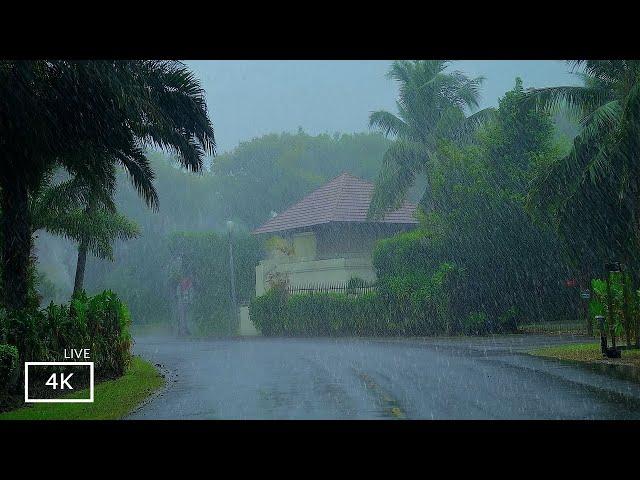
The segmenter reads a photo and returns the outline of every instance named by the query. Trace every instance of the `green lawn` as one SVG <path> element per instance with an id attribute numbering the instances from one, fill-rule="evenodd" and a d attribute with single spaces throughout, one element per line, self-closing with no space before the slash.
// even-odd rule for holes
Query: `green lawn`
<path id="1" fill-rule="evenodd" d="M 164 379 L 152 364 L 138 357 L 133 357 L 131 365 L 126 374 L 117 379 L 99 383 L 95 387 L 93 403 L 43 403 L 35 404 L 0 414 L 0 420 L 103 420 L 120 419 L 130 412 L 147 397 L 164 384 Z M 87 389 L 63 396 L 66 398 L 84 398 L 88 397 Z"/>
<path id="2" fill-rule="evenodd" d="M 603 357 L 601 352 L 599 343 L 582 343 L 578 344 L 573 344 L 545 347 L 533 350 L 529 353 L 533 355 L 554 358 L 560 360 L 565 360 L 587 362 L 603 361 Z M 640 350 L 622 350 L 622 358 L 614 361 L 618 362 L 640 366 Z"/>

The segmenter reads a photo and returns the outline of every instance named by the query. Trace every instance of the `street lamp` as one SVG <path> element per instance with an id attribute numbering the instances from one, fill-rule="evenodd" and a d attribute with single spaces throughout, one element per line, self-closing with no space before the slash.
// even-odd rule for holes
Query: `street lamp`
<path id="1" fill-rule="evenodd" d="M 232 232 L 234 228 L 234 222 L 230 220 L 226 222 L 228 234 L 229 258 L 230 279 L 231 293 L 231 313 L 229 323 L 229 333 L 232 334 L 237 323 L 238 309 L 236 293 L 235 276 L 234 261 L 232 239 Z"/>

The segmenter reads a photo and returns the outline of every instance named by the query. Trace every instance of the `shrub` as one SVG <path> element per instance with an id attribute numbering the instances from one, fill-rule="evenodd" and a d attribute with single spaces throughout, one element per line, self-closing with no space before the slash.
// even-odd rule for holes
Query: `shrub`
<path id="1" fill-rule="evenodd" d="M 95 365 L 96 378 L 111 378 L 123 375 L 130 363 L 131 358 L 130 315 L 127 308 L 112 291 L 106 291 L 91 297 L 83 293 L 75 297 L 69 305 L 56 305 L 52 303 L 44 309 L 27 309 L 8 313 L 5 309 L 0 312 L 0 332 L 5 342 L 16 348 L 20 362 L 33 361 L 62 361 L 64 349 L 91 348 L 91 358 Z"/>
<path id="2" fill-rule="evenodd" d="M 384 306 L 375 292 L 355 296 L 339 293 L 317 293 L 289 295 L 277 289 L 271 289 L 265 295 L 255 298 L 250 305 L 250 313 L 252 320 L 265 336 L 330 336 L 353 335 L 375 335 L 388 334 L 395 330 L 389 321 Z"/>
<path id="3" fill-rule="evenodd" d="M 589 303 L 589 310 L 594 320 L 596 315 L 601 315 L 605 316 L 607 330 L 614 329 L 616 335 L 621 335 L 623 331 L 623 298 L 622 275 L 618 273 L 612 274 L 610 284 L 611 289 L 612 311 L 609 317 L 608 310 L 607 289 L 605 280 L 595 279 L 591 282 L 593 293 Z M 612 325 L 608 324 L 611 317 Z"/>
<path id="4" fill-rule="evenodd" d="M 15 346 L 4 344 L 0 344 L 0 394 L 6 392 L 15 382 L 18 376 L 19 363 L 18 360 L 18 351 Z"/>
<path id="5" fill-rule="evenodd" d="M 388 276 L 378 281 L 378 291 L 357 295 L 330 293 L 315 293 L 288 295 L 285 288 L 272 288 L 264 295 L 253 300 L 250 305 L 250 313 L 252 320 L 265 336 L 333 336 L 350 335 L 367 336 L 398 335 L 481 334 L 509 332 L 516 331 L 515 309 L 511 309 L 495 320 L 484 312 L 471 312 L 463 317 L 459 315 L 464 298 L 459 297 L 459 282 L 462 272 L 452 263 L 443 263 L 430 275 L 424 272 L 408 273 Z"/>
<path id="6" fill-rule="evenodd" d="M 267 336 L 282 335 L 284 332 L 284 320 L 287 297 L 286 291 L 276 288 L 272 288 L 263 295 L 252 300 L 249 306 L 250 317 L 255 326 L 263 335 Z"/>
<path id="7" fill-rule="evenodd" d="M 488 321 L 488 317 L 486 313 L 482 312 L 472 312 L 465 317 L 462 323 L 462 329 L 463 333 L 471 335 L 481 335 L 487 333 Z"/>
<path id="8" fill-rule="evenodd" d="M 438 262 L 433 253 L 433 242 L 426 236 L 422 230 L 417 229 L 405 233 L 401 233 L 389 238 L 379 240 L 376 244 L 373 253 L 373 264 L 379 278 L 415 273 L 416 271 L 427 272 L 437 268 Z"/>
<path id="9" fill-rule="evenodd" d="M 457 287 L 462 272 L 452 263 L 443 263 L 432 273 L 420 271 L 382 277 L 379 281 L 379 289 L 382 297 L 386 302 L 389 312 L 393 312 L 399 333 L 410 335 L 433 335 L 445 333 L 449 334 L 458 333 L 459 327 L 456 313 Z"/>

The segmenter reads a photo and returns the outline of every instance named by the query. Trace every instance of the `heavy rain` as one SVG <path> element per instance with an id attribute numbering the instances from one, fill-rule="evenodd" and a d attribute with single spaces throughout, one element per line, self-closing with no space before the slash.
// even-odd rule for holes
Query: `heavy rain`
<path id="1" fill-rule="evenodd" d="M 543 61 L 338 60 L 280 61 L 0 60 L 0 248 L 0 419 L 375 419 L 588 419 L 640 419 L 640 241 L 638 198 L 640 191 L 640 62 L 627 60 Z"/>

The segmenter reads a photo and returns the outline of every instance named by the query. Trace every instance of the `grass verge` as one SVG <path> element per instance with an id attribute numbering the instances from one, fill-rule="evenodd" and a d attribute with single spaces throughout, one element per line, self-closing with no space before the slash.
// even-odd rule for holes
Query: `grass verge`
<path id="1" fill-rule="evenodd" d="M 570 322 L 540 322 L 527 324 L 518 326 L 518 333 L 537 334 L 547 334 L 564 335 L 568 334 L 579 335 L 586 335 L 586 327 L 584 322 L 576 321 Z"/>
<path id="2" fill-rule="evenodd" d="M 129 370 L 120 378 L 99 383 L 95 387 L 93 403 L 43 403 L 31 405 L 0 414 L 0 420 L 107 420 L 120 419 L 130 412 L 147 397 L 164 384 L 164 379 L 152 364 L 138 357 L 133 357 Z M 87 389 L 63 396 L 66 398 L 84 398 L 88 396 Z"/>
<path id="3" fill-rule="evenodd" d="M 528 352 L 533 355 L 562 360 L 595 363 L 603 363 L 629 365 L 636 367 L 640 367 L 640 350 L 621 350 L 622 359 L 604 359 L 601 352 L 599 343 L 581 343 L 579 344 L 572 344 L 544 347 Z"/>

